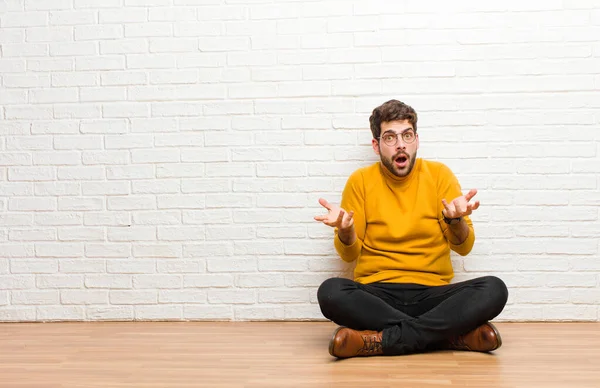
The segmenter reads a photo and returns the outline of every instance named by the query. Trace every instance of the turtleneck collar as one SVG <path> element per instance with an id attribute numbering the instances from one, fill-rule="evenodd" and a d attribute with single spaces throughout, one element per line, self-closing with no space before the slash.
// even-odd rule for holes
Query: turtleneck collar
<path id="1" fill-rule="evenodd" d="M 421 168 L 421 159 L 417 158 L 412 170 L 407 176 L 403 177 L 399 177 L 391 173 L 380 161 L 379 166 L 380 170 L 387 181 L 395 186 L 402 186 L 407 185 L 414 180 L 415 176 L 417 176 Z"/>

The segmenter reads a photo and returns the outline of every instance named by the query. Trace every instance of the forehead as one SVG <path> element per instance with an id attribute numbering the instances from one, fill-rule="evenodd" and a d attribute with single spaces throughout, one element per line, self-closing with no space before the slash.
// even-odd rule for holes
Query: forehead
<path id="1" fill-rule="evenodd" d="M 381 132 L 383 133 L 387 131 L 402 132 L 408 129 L 414 129 L 412 125 L 409 121 L 410 120 L 396 120 L 392 121 L 386 121 L 381 123 Z"/>

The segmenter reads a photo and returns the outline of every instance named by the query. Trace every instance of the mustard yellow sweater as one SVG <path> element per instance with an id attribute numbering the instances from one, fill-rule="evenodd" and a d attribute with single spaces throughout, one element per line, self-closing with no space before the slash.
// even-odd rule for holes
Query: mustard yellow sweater
<path id="1" fill-rule="evenodd" d="M 370 166 L 357 170 L 349 177 L 342 195 L 341 207 L 347 211 L 354 211 L 354 222 L 357 239 L 353 244 L 348 246 L 341 242 L 336 229 L 334 243 L 337 252 L 344 261 L 351 262 L 358 259 L 354 272 L 354 280 L 364 284 L 376 282 L 413 283 L 432 286 L 448 284 L 454 276 L 450 256 L 450 249 L 463 256 L 468 254 L 472 249 L 475 239 L 472 222 L 469 217 L 464 217 L 470 229 L 467 239 L 461 245 L 453 245 L 447 238 L 450 232 L 442 216 L 443 205 L 441 201 L 444 197 L 449 202 L 462 194 L 460 184 L 450 169 L 441 163 L 418 158 L 411 173 L 407 177 L 399 178 L 392 174 L 378 162 Z"/>

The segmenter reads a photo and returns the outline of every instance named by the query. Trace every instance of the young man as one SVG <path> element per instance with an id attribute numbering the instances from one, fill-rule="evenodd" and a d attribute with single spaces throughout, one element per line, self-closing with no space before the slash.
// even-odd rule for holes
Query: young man
<path id="1" fill-rule="evenodd" d="M 489 276 L 452 284 L 453 272 L 450 256 L 450 249 L 463 256 L 470 252 L 476 239 L 469 215 L 480 206 L 478 201 L 471 201 L 478 191 L 472 189 L 464 196 L 456 178 L 449 168 L 441 163 L 416 158 L 420 140 L 417 133 L 417 115 L 413 108 L 397 100 L 391 100 L 374 109 L 370 119 L 373 148 L 381 162 L 357 170 L 349 178 L 343 192 L 340 207 L 330 204 L 324 199 L 318 200 L 329 212 L 314 219 L 334 228 L 334 246 L 341 258 L 348 262 L 357 261 L 354 273 L 354 281 L 342 278 L 332 278 L 325 281 L 318 290 L 318 299 L 323 315 L 342 327 L 336 330 L 329 345 L 330 355 L 340 358 L 377 355 L 399 355 L 438 349 L 466 350 L 488 352 L 501 346 L 501 335 L 489 321 L 503 311 L 509 292 L 501 279 Z"/>

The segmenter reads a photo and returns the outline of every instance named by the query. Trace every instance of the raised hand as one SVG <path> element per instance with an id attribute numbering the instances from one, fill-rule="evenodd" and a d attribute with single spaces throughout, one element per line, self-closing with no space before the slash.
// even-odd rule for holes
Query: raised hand
<path id="1" fill-rule="evenodd" d="M 354 221 L 353 217 L 354 213 L 353 211 L 347 212 L 339 207 L 331 204 L 326 200 L 320 197 L 319 202 L 322 206 L 328 210 L 327 214 L 313 217 L 314 219 L 332 227 L 336 227 L 341 230 L 348 230 L 354 225 Z"/>
<path id="2" fill-rule="evenodd" d="M 477 193 L 477 189 L 471 189 L 467 194 L 456 198 L 449 203 L 447 203 L 445 199 L 442 199 L 442 203 L 444 207 L 444 212 L 445 217 L 450 218 L 457 218 L 470 215 L 475 210 L 479 207 L 480 204 L 479 201 L 469 202 Z"/>

